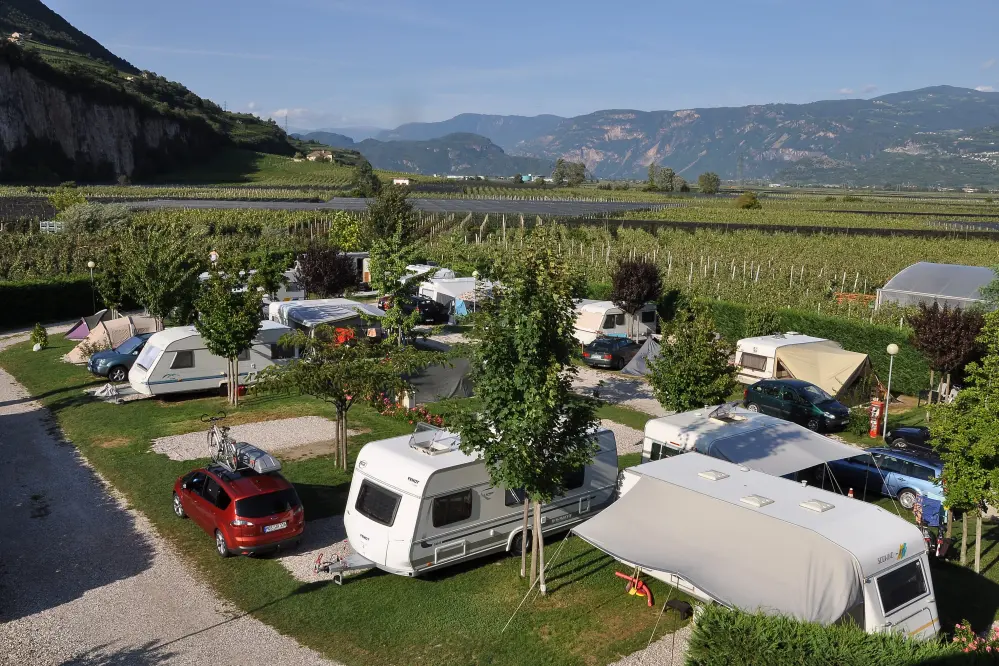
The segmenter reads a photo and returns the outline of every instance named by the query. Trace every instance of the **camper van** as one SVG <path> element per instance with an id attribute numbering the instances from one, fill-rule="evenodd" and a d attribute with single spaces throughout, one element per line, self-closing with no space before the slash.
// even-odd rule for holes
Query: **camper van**
<path id="1" fill-rule="evenodd" d="M 735 363 L 737 371 L 736 379 L 743 384 L 752 384 L 763 379 L 798 379 L 815 384 L 835 398 L 871 369 L 868 355 L 844 350 L 839 343 L 794 332 L 738 340 L 736 348 Z"/>
<path id="2" fill-rule="evenodd" d="M 459 435 L 423 425 L 414 434 L 367 443 L 359 452 L 349 494 L 344 522 L 350 545 L 373 566 L 398 575 L 413 576 L 488 554 L 506 551 L 518 552 L 521 547 L 524 494 L 521 490 L 493 487 L 485 464 L 481 457 L 459 451 Z M 591 435 L 598 449 L 591 463 L 566 479 L 567 492 L 542 508 L 543 533 L 560 533 L 602 510 L 612 501 L 616 488 L 618 470 L 616 444 L 613 431 L 597 428 Z"/>
<path id="3" fill-rule="evenodd" d="M 657 318 L 657 309 L 654 303 L 647 303 L 633 317 L 614 305 L 611 301 L 600 301 L 584 299 L 579 302 L 576 309 L 577 315 L 574 335 L 581 345 L 588 344 L 600 336 L 610 336 L 640 338 L 645 338 L 656 332 Z"/>
<path id="4" fill-rule="evenodd" d="M 672 585 L 697 598 L 748 611 L 789 615 L 805 621 L 831 624 L 852 619 L 869 632 L 895 632 L 918 638 L 931 638 L 939 632 L 940 625 L 925 541 L 919 527 L 878 506 L 694 452 L 632 467 L 622 473 L 621 497 L 603 512 L 572 529 L 578 536 L 629 566 L 640 567 L 642 572 Z"/>
<path id="5" fill-rule="evenodd" d="M 128 376 L 131 387 L 139 393 L 147 395 L 159 395 L 188 392 L 216 390 L 227 385 L 228 360 L 212 354 L 194 326 L 166 328 L 150 337 L 129 372 Z M 279 323 L 264 321 L 250 347 L 239 359 L 239 380 L 241 384 L 251 384 L 261 369 L 282 362 L 294 357 L 294 350 L 288 350 L 278 344 L 281 337 L 289 332 L 290 328 Z"/>
<path id="6" fill-rule="evenodd" d="M 382 334 L 380 324 L 370 322 L 369 319 L 385 317 L 385 313 L 372 304 L 364 303 L 344 298 L 332 298 L 328 299 L 311 299 L 287 302 L 273 302 L 268 307 L 268 320 L 311 334 L 317 326 L 328 325 L 340 328 L 349 328 L 356 329 L 358 335 L 374 338 L 380 338 Z"/>

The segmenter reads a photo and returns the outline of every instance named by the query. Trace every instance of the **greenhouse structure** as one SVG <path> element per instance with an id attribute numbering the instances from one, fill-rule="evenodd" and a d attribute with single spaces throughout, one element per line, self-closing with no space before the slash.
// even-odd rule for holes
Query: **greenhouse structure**
<path id="1" fill-rule="evenodd" d="M 964 308 L 984 301 L 981 290 L 997 278 L 997 274 L 993 269 L 985 267 L 919 262 L 904 269 L 893 277 L 884 287 L 878 290 L 876 304 L 877 308 L 886 303 L 894 303 L 904 306 L 916 306 L 922 302 L 929 306 L 938 302 L 941 307 Z"/>

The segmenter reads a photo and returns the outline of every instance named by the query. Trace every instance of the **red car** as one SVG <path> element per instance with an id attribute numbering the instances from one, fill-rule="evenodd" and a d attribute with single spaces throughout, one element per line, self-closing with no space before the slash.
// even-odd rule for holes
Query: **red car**
<path id="1" fill-rule="evenodd" d="M 179 518 L 189 517 L 215 538 L 217 552 L 224 558 L 232 554 L 254 554 L 298 545 L 304 529 L 304 510 L 293 485 L 277 472 L 261 474 L 248 470 L 233 472 L 221 466 L 213 466 L 192 471 L 176 481 L 173 493 L 173 511 Z"/>

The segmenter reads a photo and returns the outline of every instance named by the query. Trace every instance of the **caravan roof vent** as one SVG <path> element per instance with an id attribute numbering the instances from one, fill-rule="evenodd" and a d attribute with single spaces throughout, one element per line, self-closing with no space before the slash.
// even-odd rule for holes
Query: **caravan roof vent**
<path id="1" fill-rule="evenodd" d="M 456 436 L 439 432 L 434 434 L 433 439 L 417 438 L 415 435 L 410 437 L 409 446 L 415 450 L 428 455 L 438 455 L 456 450 L 458 440 Z M 439 435 L 444 434 L 443 438 Z"/>
<path id="2" fill-rule="evenodd" d="M 833 504 L 816 499 L 806 501 L 802 502 L 798 505 L 808 510 L 820 513 L 828 511 L 836 507 Z"/>
<path id="3" fill-rule="evenodd" d="M 754 494 L 740 498 L 740 502 L 756 508 L 760 508 L 775 503 L 773 499 Z"/>
<path id="4" fill-rule="evenodd" d="M 699 472 L 698 476 L 707 480 L 713 481 L 717 481 L 725 479 L 730 476 L 726 473 L 715 470 L 706 470 L 708 471 Z"/>

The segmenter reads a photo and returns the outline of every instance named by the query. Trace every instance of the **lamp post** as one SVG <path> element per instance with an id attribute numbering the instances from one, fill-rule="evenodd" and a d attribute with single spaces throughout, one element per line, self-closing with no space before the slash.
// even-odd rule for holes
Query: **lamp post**
<path id="1" fill-rule="evenodd" d="M 94 281 L 93 271 L 96 265 L 92 259 L 87 262 L 87 266 L 90 272 L 90 278 L 92 290 L 92 303 L 93 311 L 96 312 L 96 301 Z"/>
<path id="2" fill-rule="evenodd" d="M 219 254 L 213 249 L 209 254 L 209 258 L 212 265 L 213 271 L 217 264 L 219 258 Z"/>
<path id="3" fill-rule="evenodd" d="M 883 435 L 887 434 L 887 426 L 890 398 L 890 392 L 894 357 L 899 353 L 899 348 L 897 344 L 892 343 L 887 346 L 886 350 L 890 358 L 889 372 L 884 412 L 884 418 Z"/>

